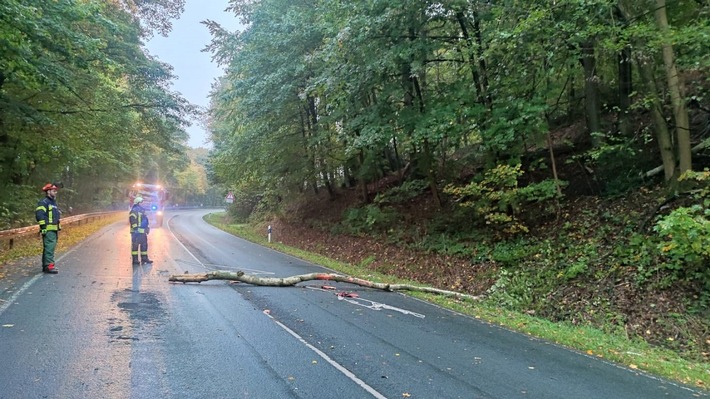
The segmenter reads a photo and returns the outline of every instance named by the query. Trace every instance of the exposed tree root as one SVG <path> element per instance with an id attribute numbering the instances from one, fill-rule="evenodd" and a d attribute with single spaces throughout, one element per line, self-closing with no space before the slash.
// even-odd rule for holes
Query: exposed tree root
<path id="1" fill-rule="evenodd" d="M 236 272 L 222 271 L 214 271 L 206 273 L 183 274 L 171 275 L 168 281 L 185 283 L 192 282 L 201 282 L 211 280 L 220 280 L 237 281 L 259 286 L 273 286 L 280 287 L 293 286 L 301 282 L 316 280 L 323 280 L 350 283 L 360 286 L 388 291 L 416 291 L 436 294 L 459 299 L 479 300 L 482 297 L 429 287 L 422 287 L 405 284 L 395 284 L 379 283 L 343 275 L 328 273 L 314 273 L 298 275 L 283 278 L 261 277 L 246 274 L 240 271 Z"/>

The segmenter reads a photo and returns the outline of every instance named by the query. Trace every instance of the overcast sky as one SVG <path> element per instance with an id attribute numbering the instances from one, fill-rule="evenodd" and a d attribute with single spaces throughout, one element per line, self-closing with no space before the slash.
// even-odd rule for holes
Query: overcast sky
<path id="1" fill-rule="evenodd" d="M 229 31 L 234 31 L 240 26 L 237 17 L 223 10 L 228 6 L 228 0 L 187 0 L 184 11 L 179 20 L 173 21 L 173 29 L 167 38 L 157 34 L 146 46 L 149 52 L 161 60 L 173 66 L 173 73 L 179 77 L 174 83 L 172 89 L 180 93 L 191 103 L 205 107 L 209 105 L 209 94 L 212 82 L 223 73 L 221 68 L 211 62 L 211 54 L 201 51 L 210 42 L 211 37 L 207 27 L 199 22 L 209 19 L 217 22 Z M 186 130 L 190 136 L 187 144 L 191 147 L 211 147 L 211 143 L 206 144 L 209 134 L 196 122 Z"/>

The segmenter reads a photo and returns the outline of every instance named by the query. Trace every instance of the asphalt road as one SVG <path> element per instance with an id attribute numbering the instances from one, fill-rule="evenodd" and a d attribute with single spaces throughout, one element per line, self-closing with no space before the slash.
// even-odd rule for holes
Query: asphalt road
<path id="1" fill-rule="evenodd" d="M 207 225 L 201 218 L 207 211 L 193 210 L 170 213 L 166 227 L 152 230 L 148 240 L 154 265 L 131 266 L 129 228 L 124 222 L 111 225 L 59 258 L 59 275 L 30 274 L 14 289 L 0 293 L 0 398 L 388 398 L 686 398 L 707 397 L 704 393 L 473 319 L 406 296 L 339 283 L 331 284 L 336 290 L 323 289 L 323 282 L 308 282 L 295 287 L 262 287 L 218 281 L 199 284 L 168 283 L 169 274 L 221 269 L 279 278 L 326 269 L 245 241 Z"/>

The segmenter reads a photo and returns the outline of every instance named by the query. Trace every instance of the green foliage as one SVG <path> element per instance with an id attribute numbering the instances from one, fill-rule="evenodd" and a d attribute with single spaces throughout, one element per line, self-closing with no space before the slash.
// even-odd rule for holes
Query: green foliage
<path id="1" fill-rule="evenodd" d="M 498 278 L 492 286 L 488 289 L 487 293 L 491 302 L 496 303 L 508 309 L 513 309 L 523 311 L 533 308 L 535 303 L 539 300 L 542 287 L 547 287 L 550 283 L 545 284 L 543 279 L 538 276 L 534 270 L 522 270 L 518 269 L 514 270 L 502 269 L 498 275 Z"/>
<path id="2" fill-rule="evenodd" d="M 655 166 L 655 160 L 647 160 L 636 141 L 625 138 L 607 137 L 605 142 L 575 158 L 584 160 L 595 172 L 595 177 L 602 187 L 602 194 L 606 196 L 617 196 L 639 187 L 643 182 L 641 177 L 646 170 Z"/>
<path id="3" fill-rule="evenodd" d="M 370 204 L 362 207 L 347 209 L 344 214 L 343 220 L 340 225 L 343 232 L 345 232 L 356 235 L 371 234 L 378 234 L 386 231 L 392 228 L 397 221 L 399 217 L 396 211 L 391 208 L 381 208 L 373 204 Z"/>
<path id="4" fill-rule="evenodd" d="M 654 228 L 657 233 L 666 239 L 658 245 L 659 250 L 667 256 L 670 260 L 669 268 L 675 268 L 684 269 L 689 276 L 693 276 L 697 272 L 702 272 L 710 258 L 710 222 L 708 218 L 710 211 L 698 205 L 679 208 L 659 220 Z"/>
<path id="5" fill-rule="evenodd" d="M 707 169 L 702 172 L 694 172 L 690 171 L 681 176 L 680 181 L 688 180 L 693 181 L 701 186 L 694 192 L 694 199 L 699 202 L 690 206 L 677 208 L 668 215 L 659 219 L 654 227 L 654 230 L 663 240 L 656 246 L 667 261 L 663 264 L 665 269 L 669 270 L 675 278 L 682 278 L 699 281 L 705 285 L 705 290 L 710 291 L 710 270 L 707 266 L 710 262 L 710 194 L 710 173 Z"/>
<path id="6" fill-rule="evenodd" d="M 444 192 L 454 197 L 459 206 L 473 209 L 476 216 L 482 220 L 488 225 L 500 227 L 507 234 L 527 233 L 529 229 L 515 217 L 526 204 L 543 202 L 557 197 L 557 184 L 550 179 L 539 183 L 532 183 L 524 187 L 519 187 L 518 180 L 523 173 L 520 164 L 514 166 L 500 165 L 487 171 L 479 181 L 474 181 L 463 187 L 449 185 L 444 188 Z"/>
<path id="7" fill-rule="evenodd" d="M 688 171 L 680 178 L 681 182 L 691 182 L 696 187 L 692 192 L 693 204 L 674 209 L 669 214 L 659 218 L 653 228 L 657 235 L 646 238 L 634 237 L 631 241 L 630 253 L 635 255 L 633 259 L 637 261 L 640 281 L 654 281 L 659 287 L 667 287 L 677 283 L 700 284 L 700 308 L 707 308 L 710 297 L 710 270 L 707 266 L 710 262 L 710 189 L 709 191 L 710 172 L 705 170 L 701 172 Z"/>
<path id="8" fill-rule="evenodd" d="M 233 190 L 234 200 L 227 208 L 228 216 L 236 223 L 254 222 L 256 218 L 266 213 L 273 214 L 277 212 L 280 201 L 280 197 L 274 193 L 269 191 L 262 193 L 244 190 Z"/>
<path id="9" fill-rule="evenodd" d="M 636 279 L 639 284 L 643 284 L 657 274 L 657 270 L 658 256 L 655 255 L 657 242 L 654 237 L 648 237 L 639 233 L 632 233 L 628 238 L 628 240 L 620 243 L 614 247 L 613 253 L 615 258 L 620 265 L 632 267 L 636 269 L 637 273 Z"/>
<path id="10" fill-rule="evenodd" d="M 502 159 L 514 159 L 547 146 L 543 139 L 550 138 L 558 145 L 560 134 L 549 134 L 551 127 L 581 120 L 581 109 L 598 115 L 607 141 L 587 154 L 604 193 L 616 196 L 639 184 L 639 170 L 659 164 L 634 142 L 655 140 L 643 130 L 620 132 L 627 137 L 615 138 L 621 114 L 627 122 L 644 114 L 646 108 L 620 107 L 628 98 L 620 98 L 619 54 L 630 49 L 631 59 L 648 64 L 652 79 L 663 75 L 660 39 L 669 39 L 678 50 L 682 76 L 703 75 L 707 57 L 700 44 L 708 34 L 705 6 L 698 2 L 668 5 L 673 27 L 672 38 L 661 37 L 649 9 L 641 2 L 568 1 L 551 8 L 546 2 L 494 2 L 485 6 L 475 3 L 418 1 L 318 2 L 316 6 L 282 0 L 236 3 L 232 9 L 249 24 L 243 31 L 230 33 L 213 23 L 207 24 L 214 38 L 209 48 L 228 72 L 213 92 L 210 125 L 216 147 L 212 157 L 215 182 L 237 187 L 245 182 L 286 193 L 297 190 L 371 183 L 391 172 L 406 170 L 414 177 L 428 180 L 432 189 L 452 183 L 464 171 L 492 165 Z M 485 211 L 489 224 L 507 226 L 511 232 L 525 230 L 510 211 Z M 662 89 L 645 88 L 636 72 L 630 86 L 644 88 L 627 97 L 634 100 L 654 97 Z M 579 60 L 591 58 L 594 63 L 594 79 L 586 76 Z M 599 93 L 598 103 L 586 98 L 586 88 Z M 551 190 L 541 187 L 536 195 L 544 198 Z"/>
<path id="11" fill-rule="evenodd" d="M 373 202 L 378 205 L 397 204 L 406 203 L 406 202 L 419 196 L 429 187 L 429 183 L 423 180 L 413 180 L 409 181 L 406 181 L 399 186 L 394 187 L 382 193 L 379 193 L 375 198 Z"/>
<path id="12" fill-rule="evenodd" d="M 170 91 L 170 67 L 150 57 L 141 47 L 147 31 L 141 23 L 156 29 L 169 27 L 168 18 L 180 12 L 184 0 L 144 2 L 129 11 L 119 2 L 91 1 L 73 1 L 7 0 L 0 3 L 0 143 L 0 201 L 5 204 L 0 223 L 9 223 L 24 212 L 12 209 L 14 201 L 31 213 L 40 187 L 48 181 L 62 180 L 66 186 L 59 195 L 60 206 L 71 206 L 78 210 L 105 209 L 126 202 L 124 189 L 137 179 L 145 179 L 148 173 L 174 188 L 174 173 L 187 166 L 182 151 L 188 117 L 196 114 L 194 107 L 176 93 Z M 34 187 L 28 195 L 23 191 L 25 187 Z"/>
<path id="13" fill-rule="evenodd" d="M 487 258 L 490 251 L 484 244 L 472 239 L 465 237 L 460 233 L 454 235 L 444 232 L 437 234 L 427 234 L 411 246 L 432 253 L 443 254 L 453 256 L 467 257 L 479 261 L 483 258 Z"/>
<path id="14" fill-rule="evenodd" d="M 507 267 L 517 268 L 523 263 L 531 258 L 537 251 L 537 247 L 531 242 L 521 238 L 512 240 L 502 241 L 496 244 L 490 254 L 490 259 L 500 263 Z"/>
<path id="15" fill-rule="evenodd" d="M 246 223 L 256 207 L 259 201 L 259 197 L 241 192 L 234 193 L 235 198 L 233 203 L 227 207 L 227 212 L 232 221 L 236 223 Z"/>
<path id="16" fill-rule="evenodd" d="M 526 99 L 518 98 L 509 99 L 507 106 L 494 109 L 490 127 L 482 132 L 483 140 L 488 151 L 497 154 L 505 154 L 505 157 L 516 157 L 524 154 L 526 140 L 535 143 L 540 141 L 542 135 L 549 130 L 544 119 L 545 106 Z"/>
<path id="17" fill-rule="evenodd" d="M 37 202 L 45 195 L 35 188 L 26 186 L 17 187 L 11 198 L 4 199 L 0 195 L 0 230 L 27 226 L 35 224 L 35 216 L 34 212 Z M 61 209 L 64 204 L 60 204 Z"/>

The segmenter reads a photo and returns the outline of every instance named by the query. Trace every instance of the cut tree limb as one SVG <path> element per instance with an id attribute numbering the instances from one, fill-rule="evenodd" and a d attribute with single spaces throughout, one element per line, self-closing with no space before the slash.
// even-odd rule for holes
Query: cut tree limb
<path id="1" fill-rule="evenodd" d="M 710 140 L 705 140 L 692 148 L 690 153 L 694 154 L 707 147 L 710 145 Z M 654 176 L 658 174 L 664 170 L 664 167 L 665 166 L 661 165 L 657 167 L 648 171 L 643 174 L 646 177 L 650 177 Z"/>
<path id="2" fill-rule="evenodd" d="M 168 281 L 185 283 L 192 282 L 201 282 L 211 280 L 224 280 L 241 282 L 259 286 L 284 287 L 289 286 L 293 286 L 301 282 L 317 280 L 321 280 L 341 282 L 353 284 L 360 286 L 388 291 L 416 291 L 436 294 L 459 299 L 479 300 L 482 297 L 429 287 L 422 287 L 405 284 L 396 284 L 380 283 L 348 276 L 330 273 L 314 273 L 290 276 L 282 278 L 264 277 L 260 277 L 246 274 L 240 271 L 236 272 L 224 271 L 213 271 L 205 273 L 181 274 L 171 275 Z"/>

